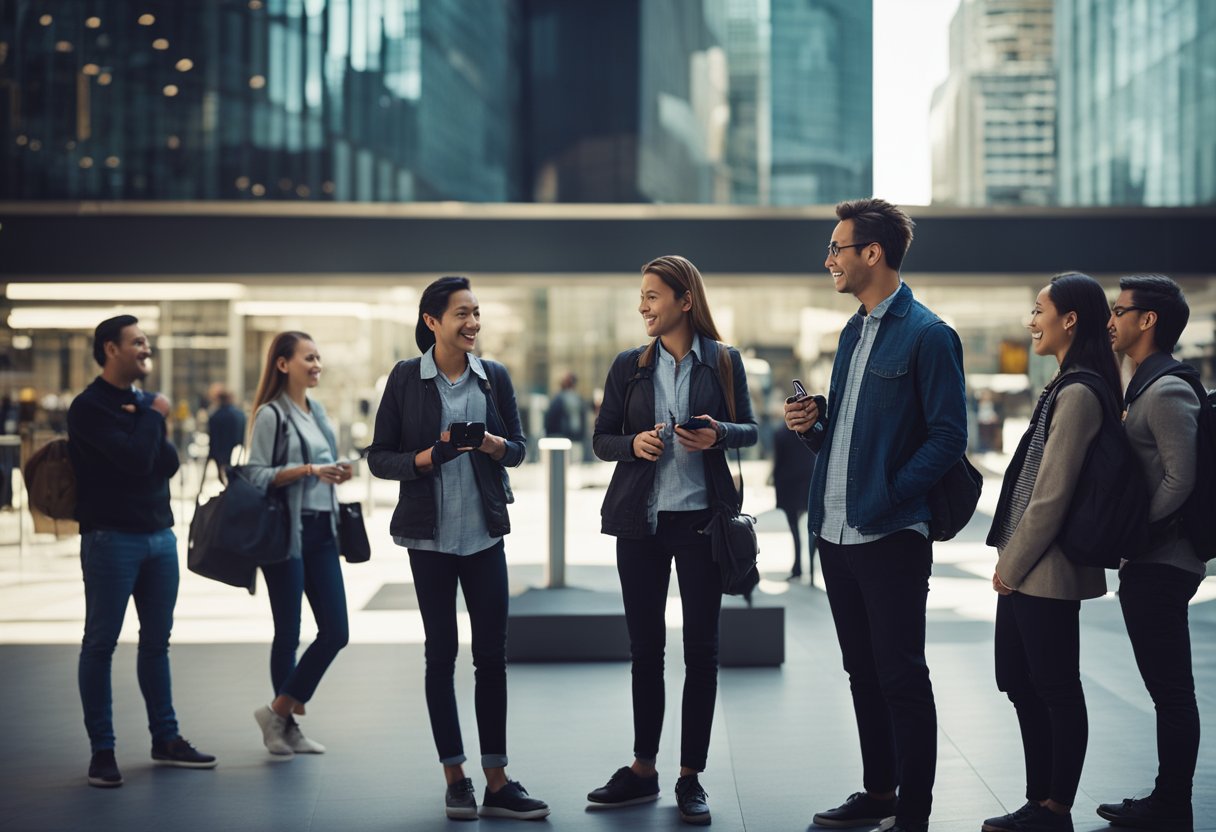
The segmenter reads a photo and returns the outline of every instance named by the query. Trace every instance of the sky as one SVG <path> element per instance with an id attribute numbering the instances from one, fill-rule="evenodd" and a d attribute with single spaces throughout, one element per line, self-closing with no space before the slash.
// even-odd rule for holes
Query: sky
<path id="1" fill-rule="evenodd" d="M 874 194 L 897 204 L 926 206 L 931 200 L 929 129 L 929 109 L 933 91 L 946 77 L 948 69 L 949 22 L 961 0 L 873 0 L 874 44 Z"/>

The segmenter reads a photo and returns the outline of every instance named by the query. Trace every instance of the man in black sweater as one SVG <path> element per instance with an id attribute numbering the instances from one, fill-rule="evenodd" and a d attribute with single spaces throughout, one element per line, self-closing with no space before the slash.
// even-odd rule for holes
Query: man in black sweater
<path id="1" fill-rule="evenodd" d="M 114 755 L 115 738 L 112 721 L 111 660 L 130 598 L 134 596 L 140 623 L 137 670 L 152 735 L 152 759 L 161 764 L 194 768 L 213 768 L 217 758 L 199 752 L 180 735 L 172 703 L 168 646 L 179 579 L 178 553 L 170 501 L 169 481 L 179 466 L 176 448 L 167 441 L 165 420 L 171 408 L 164 395 L 147 393 L 132 386 L 150 371 L 151 348 L 135 317 L 126 315 L 104 320 L 95 331 L 93 351 L 103 373 L 73 401 L 68 413 L 69 451 L 76 478 L 86 610 L 84 634 L 79 663 L 79 686 L 92 755 L 87 782 L 98 787 L 117 787 L 123 783 Z"/>

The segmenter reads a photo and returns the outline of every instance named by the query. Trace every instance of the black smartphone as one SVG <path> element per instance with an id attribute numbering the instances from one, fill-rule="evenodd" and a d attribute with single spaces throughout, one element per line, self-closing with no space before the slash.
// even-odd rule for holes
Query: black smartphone
<path id="1" fill-rule="evenodd" d="M 484 440 L 486 426 L 484 422 L 454 422 L 449 426 L 450 438 L 450 443 L 457 448 L 475 448 L 480 446 Z"/>
<path id="2" fill-rule="evenodd" d="M 709 428 L 711 425 L 710 421 L 706 419 L 697 417 L 694 417 L 677 426 L 682 429 L 690 431 L 695 430 Z"/>
<path id="3" fill-rule="evenodd" d="M 798 402 L 808 397 L 807 391 L 799 379 L 794 379 L 792 383 L 794 390 L 794 395 L 787 398 L 786 401 L 787 404 Z"/>

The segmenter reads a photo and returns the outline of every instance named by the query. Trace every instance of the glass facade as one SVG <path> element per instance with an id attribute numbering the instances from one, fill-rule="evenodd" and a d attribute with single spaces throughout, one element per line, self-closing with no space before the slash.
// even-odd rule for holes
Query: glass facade
<path id="1" fill-rule="evenodd" d="M 1059 201 L 1066 205 L 1125 205 L 1176 206 L 1216 203 L 1216 29 L 1216 4 L 1203 0 L 1057 0 L 1055 7 L 1056 53 L 1059 81 Z"/>
<path id="2" fill-rule="evenodd" d="M 769 0 L 771 23 L 771 203 L 775 205 L 826 204 L 872 194 L 872 146 L 873 12 L 870 0 Z"/>
<path id="3" fill-rule="evenodd" d="M 521 199 L 519 128 L 520 78 L 513 70 L 521 34 L 519 4 L 497 0 L 235 0 L 140 4 L 117 0 L 65 3 L 0 1 L 0 87 L 7 104 L 0 111 L 4 143 L 0 197 L 50 199 L 324 199 L 374 201 L 428 200 L 507 201 Z"/>
<path id="4" fill-rule="evenodd" d="M 1056 83 L 1053 68 L 1052 0 L 963 0 L 950 25 L 950 75 L 935 92 L 930 116 L 933 139 L 933 202 L 960 205 L 1049 205 L 1056 200 Z"/>

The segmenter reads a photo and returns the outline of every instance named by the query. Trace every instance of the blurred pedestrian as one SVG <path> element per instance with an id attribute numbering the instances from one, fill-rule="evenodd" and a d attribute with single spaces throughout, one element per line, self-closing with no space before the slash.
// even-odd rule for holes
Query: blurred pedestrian
<path id="1" fill-rule="evenodd" d="M 582 445 L 586 435 L 587 405 L 576 390 L 577 378 L 573 372 L 567 372 L 560 381 L 560 389 L 553 397 L 545 413 L 544 424 L 546 436 L 564 437 L 572 440 L 573 450 L 572 462 L 580 462 L 582 458 Z"/>
<path id="2" fill-rule="evenodd" d="M 773 463 L 772 474 L 777 508 L 785 514 L 794 541 L 794 558 L 789 580 L 797 580 L 802 576 L 801 555 L 802 532 L 800 518 L 807 513 L 810 485 L 815 462 L 815 455 L 809 455 L 801 440 L 782 423 L 772 432 L 773 446 Z M 814 580 L 815 537 L 811 536 L 808 549 L 808 575 L 813 586 Z"/>
<path id="3" fill-rule="evenodd" d="M 214 391 L 215 408 L 206 420 L 209 439 L 208 453 L 200 479 L 199 489 L 201 493 L 207 470 L 213 461 L 216 465 L 219 479 L 222 485 L 227 483 L 227 468 L 231 463 L 233 451 L 244 444 L 247 421 L 245 413 L 235 405 L 232 392 L 221 386 Z"/>

